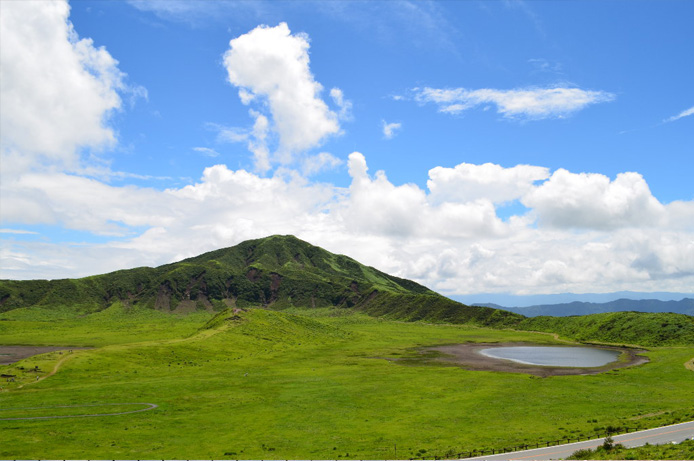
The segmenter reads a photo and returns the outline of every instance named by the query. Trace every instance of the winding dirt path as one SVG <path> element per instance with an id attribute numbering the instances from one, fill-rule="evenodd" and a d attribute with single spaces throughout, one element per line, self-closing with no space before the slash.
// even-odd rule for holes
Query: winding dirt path
<path id="1" fill-rule="evenodd" d="M 40 377 L 35 381 L 23 384 L 18 386 L 17 389 L 20 389 L 24 387 L 36 384 L 56 374 L 59 369 L 65 361 L 74 356 L 70 352 L 69 354 L 61 358 L 54 366 L 52 371 L 45 375 Z"/>
<path id="2" fill-rule="evenodd" d="M 67 355 L 60 359 L 55 365 L 52 371 L 46 375 L 42 377 L 41 376 L 37 382 L 39 382 L 56 374 L 59 369 L 65 361 L 74 356 L 70 352 L 69 355 Z"/>

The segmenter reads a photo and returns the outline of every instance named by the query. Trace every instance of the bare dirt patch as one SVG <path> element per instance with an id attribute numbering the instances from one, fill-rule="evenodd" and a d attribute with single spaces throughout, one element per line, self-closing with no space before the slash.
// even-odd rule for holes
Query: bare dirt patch
<path id="1" fill-rule="evenodd" d="M 638 354 L 646 351 L 629 348 L 600 346 L 601 348 L 619 351 L 622 353 L 619 360 L 600 367 L 587 368 L 579 367 L 559 367 L 528 365 L 507 360 L 488 357 L 481 354 L 479 350 L 497 347 L 530 346 L 541 346 L 537 344 L 517 342 L 508 342 L 506 343 L 469 343 L 437 346 L 424 348 L 420 350 L 424 360 L 430 363 L 434 362 L 459 366 L 468 370 L 481 371 L 491 371 L 529 374 L 542 377 L 555 376 L 598 374 L 616 369 L 643 364 L 649 361 L 647 357 Z"/>
<path id="2" fill-rule="evenodd" d="M 49 346 L 0 346 L 0 365 L 6 365 L 14 363 L 26 358 L 36 355 L 56 351 L 66 351 L 72 349 L 83 349 L 81 348 L 73 348 L 62 346 L 63 347 Z"/>

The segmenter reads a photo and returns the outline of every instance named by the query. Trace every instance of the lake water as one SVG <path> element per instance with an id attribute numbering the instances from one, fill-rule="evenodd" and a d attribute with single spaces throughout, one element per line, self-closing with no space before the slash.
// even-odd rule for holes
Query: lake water
<path id="1" fill-rule="evenodd" d="M 620 356 L 620 351 L 609 350 L 590 347 L 566 347 L 544 346 L 519 346 L 517 347 L 500 347 L 484 349 L 479 352 L 483 355 L 494 358 L 510 360 L 515 362 L 532 365 L 564 367 L 597 367 L 605 365 L 616 360 Z"/>

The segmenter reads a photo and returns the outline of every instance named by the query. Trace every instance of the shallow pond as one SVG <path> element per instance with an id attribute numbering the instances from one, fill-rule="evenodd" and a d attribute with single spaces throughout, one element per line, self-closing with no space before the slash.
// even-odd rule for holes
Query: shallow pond
<path id="1" fill-rule="evenodd" d="M 509 360 L 519 363 L 531 365 L 561 367 L 599 367 L 615 361 L 619 358 L 620 352 L 615 350 L 610 350 L 591 347 L 533 346 L 515 346 L 511 347 L 496 347 L 479 350 L 480 354 L 493 358 Z"/>

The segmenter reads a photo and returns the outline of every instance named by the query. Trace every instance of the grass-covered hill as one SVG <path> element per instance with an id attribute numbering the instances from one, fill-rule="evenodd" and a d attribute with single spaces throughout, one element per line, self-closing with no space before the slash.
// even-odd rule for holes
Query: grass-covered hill
<path id="1" fill-rule="evenodd" d="M 581 341 L 592 341 L 610 343 L 617 343 L 650 346 L 663 346 L 687 344 L 694 344 L 694 317 L 683 314 L 669 313 L 614 312 L 581 316 L 559 317 L 553 317 L 545 316 L 528 318 L 520 322 L 520 329 L 557 333 L 562 336 Z"/>
<path id="2" fill-rule="evenodd" d="M 424 320 L 496 326 L 509 326 L 518 322 L 523 316 L 485 307 L 469 307 L 442 296 L 415 282 L 395 277 L 361 264 L 348 256 L 334 254 L 292 236 L 273 236 L 247 241 L 233 247 L 217 250 L 175 263 L 153 268 L 138 268 L 78 279 L 17 281 L 0 280 L 0 313 L 23 308 L 45 311 L 68 310 L 81 315 L 104 310 L 117 301 L 126 306 L 149 308 L 165 312 L 218 311 L 230 306 L 258 306 L 280 309 L 291 307 L 334 307 L 359 309 L 369 314 L 409 320 Z"/>
<path id="3" fill-rule="evenodd" d="M 233 247 L 217 250 L 178 262 L 154 268 L 143 267 L 78 279 L 14 281 L 0 280 L 0 320 L 32 320 L 47 321 L 78 317 L 105 311 L 112 306 L 121 305 L 128 309 L 165 313 L 218 312 L 228 307 L 261 307 L 278 310 L 289 308 L 337 308 L 358 310 L 371 316 L 398 320 L 461 324 L 547 332 L 582 341 L 593 341 L 650 346 L 694 344 L 694 317 L 680 314 L 626 312 L 569 317 L 543 317 L 527 318 L 522 315 L 488 307 L 467 306 L 440 295 L 417 283 L 389 275 L 346 256 L 334 254 L 292 236 L 272 236 L 266 238 L 247 241 Z"/>

